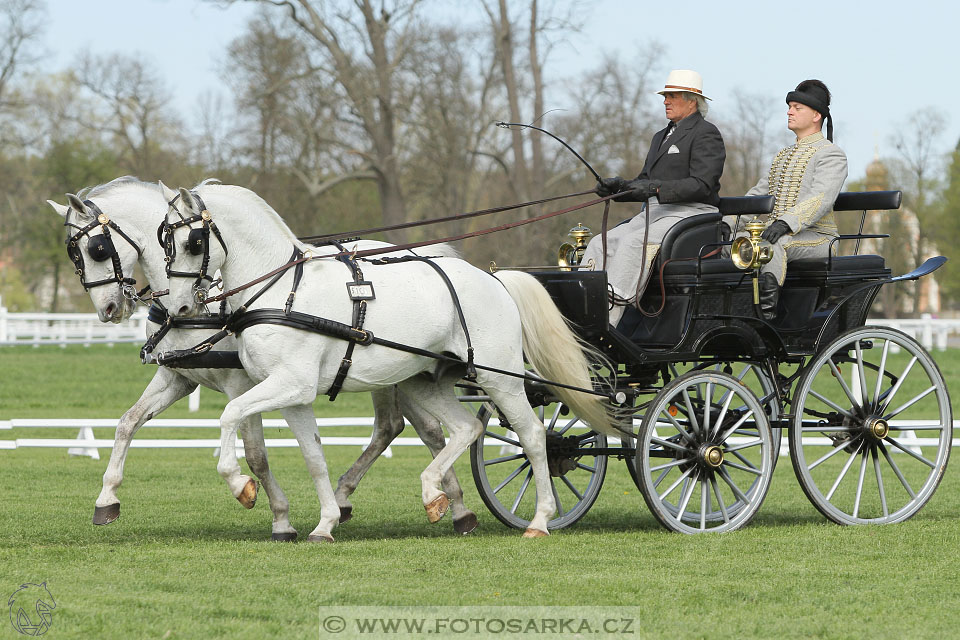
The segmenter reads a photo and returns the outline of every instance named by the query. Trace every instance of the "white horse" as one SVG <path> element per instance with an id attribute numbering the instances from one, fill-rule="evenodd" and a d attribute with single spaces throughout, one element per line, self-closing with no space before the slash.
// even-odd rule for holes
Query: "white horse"
<path id="1" fill-rule="evenodd" d="M 82 198 L 68 194 L 69 207 L 47 200 L 55 211 L 69 223 L 82 227 L 92 223 L 101 212 L 117 224 L 129 241 L 113 230 L 111 240 L 122 276 L 131 278 L 138 261 L 154 292 L 167 288 L 164 257 L 156 237 L 156 230 L 167 210 L 167 204 L 158 185 L 124 177 L 88 190 Z M 255 385 L 241 369 L 187 369 L 158 367 L 156 374 L 135 405 L 125 412 L 116 429 L 115 443 L 103 480 L 102 490 L 97 500 L 93 520 L 95 524 L 109 524 L 119 516 L 120 506 L 117 490 L 122 482 L 124 464 L 133 436 L 145 422 L 194 390 L 198 384 L 224 393 L 230 398 L 239 396 Z M 336 496 L 341 509 L 341 522 L 349 518 L 353 510 L 349 498 L 368 469 L 404 427 L 403 415 L 407 416 L 418 433 L 435 455 L 444 447 L 444 437 L 440 425 L 435 419 L 394 390 L 387 389 L 372 394 L 376 418 L 371 443 L 339 482 Z M 274 540 L 294 540 L 297 534 L 289 522 L 289 502 L 269 469 L 259 413 L 245 419 L 240 426 L 249 466 L 263 484 L 274 516 L 272 536 Z M 107 282 L 88 290 L 101 322 L 120 322 L 133 312 L 136 304 L 132 296 L 122 294 L 121 282 Z M 116 280 L 112 258 L 96 260 L 90 254 L 90 243 L 98 244 L 102 228 L 98 226 L 79 240 L 76 249 L 82 257 L 84 283 Z M 452 471 L 444 477 L 444 487 L 451 493 L 454 527 L 459 533 L 470 533 L 477 525 L 476 515 L 463 504 L 461 487 Z M 213 334 L 213 330 L 172 328 L 157 345 L 156 351 L 188 349 Z M 251 482 L 235 497 L 247 508 L 253 508 L 256 498 L 256 483 Z M 222 350 L 236 350 L 235 339 L 229 338 L 217 345 Z M 148 335 L 152 335 L 160 326 L 148 322 Z M 382 246 L 386 243 L 364 242 L 363 247 Z M 93 211 L 84 201 L 92 200 L 99 211 Z M 439 251 L 453 252 L 449 247 L 433 247 Z M 75 227 L 69 227 L 68 236 L 76 232 Z"/>
<path id="2" fill-rule="evenodd" d="M 547 535 L 547 522 L 555 510 L 545 452 L 545 430 L 526 399 L 523 380 L 524 355 L 544 378 L 580 388 L 591 387 L 590 365 L 580 344 L 545 290 L 530 274 L 502 271 L 494 277 L 459 259 L 436 259 L 460 299 L 462 317 L 455 305 L 453 293 L 430 265 L 417 261 L 381 265 L 362 261 L 363 276 L 373 284 L 364 327 L 377 337 L 467 362 L 469 343 L 474 347 L 478 368 L 476 380 L 514 429 L 530 461 L 537 491 L 537 510 L 524 535 L 531 538 Z M 220 272 L 227 291 L 256 279 L 289 262 L 294 247 L 311 252 L 260 197 L 245 188 L 202 184 L 193 191 L 181 190 L 166 217 L 172 226 L 166 238 L 172 273 Z M 235 492 L 247 482 L 233 456 L 234 434 L 245 416 L 285 407 L 312 416 L 311 404 L 316 395 L 327 390 L 336 377 L 347 342 L 326 335 L 275 324 L 255 324 L 244 329 L 238 340 L 241 362 L 258 385 L 228 403 L 221 417 L 221 462 L 218 469 Z M 431 522 L 440 519 L 449 503 L 439 484 L 442 475 L 483 430 L 481 423 L 458 402 L 452 384 L 464 375 L 466 367 L 374 343 L 356 346 L 343 392 L 371 391 L 395 385 L 444 424 L 450 432 L 450 442 L 421 474 L 423 503 Z M 353 276 L 341 261 L 329 257 L 307 261 L 292 310 L 350 325 L 354 307 L 346 286 Z M 293 269 L 286 270 L 271 288 L 264 282 L 238 292 L 231 299 L 235 308 L 282 309 L 292 287 Z M 588 393 L 557 388 L 557 395 L 595 430 L 613 432 L 604 398 Z M 168 307 L 175 316 L 188 317 L 197 313 L 208 282 L 200 277 L 171 277 Z M 322 505 L 320 522 L 310 536 L 312 540 L 328 540 L 340 514 L 331 491 L 317 482 Z M 189 253 L 188 241 L 196 241 L 202 224 L 208 233 L 202 256 Z M 303 454 L 319 467 L 324 466 L 320 442 Z M 165 197 L 173 204 L 178 195 L 167 191 Z"/>

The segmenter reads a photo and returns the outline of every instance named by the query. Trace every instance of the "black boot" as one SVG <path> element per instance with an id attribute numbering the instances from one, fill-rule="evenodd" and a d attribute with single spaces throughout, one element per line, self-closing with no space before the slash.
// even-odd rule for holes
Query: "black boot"
<path id="1" fill-rule="evenodd" d="M 777 316 L 777 306 L 780 290 L 780 288 L 775 276 L 770 273 L 761 273 L 759 279 L 759 294 L 761 315 L 764 320 L 771 321 Z"/>

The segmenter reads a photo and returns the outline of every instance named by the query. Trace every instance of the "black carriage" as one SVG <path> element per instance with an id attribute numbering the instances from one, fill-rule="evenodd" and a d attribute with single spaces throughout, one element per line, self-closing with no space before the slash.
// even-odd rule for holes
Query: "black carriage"
<path id="1" fill-rule="evenodd" d="M 775 319 L 765 322 L 757 311 L 752 268 L 742 269 L 715 250 L 723 246 L 721 215 L 759 215 L 772 210 L 773 197 L 723 198 L 719 213 L 692 215 L 675 226 L 664 239 L 648 285 L 638 307 L 628 309 L 616 328 L 608 327 L 606 272 L 581 270 L 575 266 L 533 271 L 586 342 L 599 349 L 612 365 L 598 366 L 598 385 L 612 384 L 628 398 L 618 419 L 626 435 L 619 442 L 586 429 L 539 384 L 528 385 L 528 395 L 547 425 L 548 453 L 558 512 L 549 527 L 558 529 L 578 521 L 597 499 L 610 457 L 624 459 L 652 514 L 668 529 L 687 533 L 734 530 L 750 522 L 764 500 L 785 435 L 794 471 L 807 497 L 822 514 L 838 524 L 891 523 L 911 518 L 931 497 L 945 471 L 952 440 L 952 413 L 946 385 L 933 359 L 917 341 L 898 330 L 866 323 L 868 311 L 883 284 L 920 278 L 938 268 L 946 258 L 932 258 L 910 273 L 894 277 L 881 256 L 859 254 L 862 239 L 884 237 L 862 233 L 866 212 L 899 209 L 900 191 L 841 193 L 833 209 L 860 212 L 860 231 L 837 239 L 856 245 L 853 254 L 790 262 Z M 468 390 L 464 400 L 478 402 L 487 433 L 471 449 L 472 471 L 482 498 L 498 519 L 510 526 L 524 528 L 534 505 L 527 462 L 510 428 L 483 397 Z M 763 247 L 741 244 L 747 254 Z"/>

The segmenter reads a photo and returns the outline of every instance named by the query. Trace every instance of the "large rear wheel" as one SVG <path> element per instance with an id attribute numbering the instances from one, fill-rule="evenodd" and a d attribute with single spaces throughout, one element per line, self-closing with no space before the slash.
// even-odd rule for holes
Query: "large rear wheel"
<path id="1" fill-rule="evenodd" d="M 811 360 L 798 386 L 794 401 L 794 418 L 789 436 L 791 460 L 801 486 L 813 505 L 831 521 L 841 524 L 883 524 L 905 521 L 927 503 L 941 481 L 949 457 L 952 438 L 952 412 L 946 384 L 932 357 L 913 339 L 898 330 L 873 326 L 854 329 L 834 339 L 822 352 Z"/>

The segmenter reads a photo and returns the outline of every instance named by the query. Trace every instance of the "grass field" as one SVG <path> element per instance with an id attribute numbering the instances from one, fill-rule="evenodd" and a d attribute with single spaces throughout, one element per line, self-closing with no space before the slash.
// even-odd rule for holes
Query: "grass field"
<path id="1" fill-rule="evenodd" d="M 573 612 L 587 606 L 619 606 L 639 621 L 631 637 L 677 638 L 756 637 L 890 638 L 955 636 L 960 625 L 960 553 L 960 474 L 951 467 L 934 499 L 913 520 L 894 526 L 846 528 L 830 524 L 805 500 L 787 460 L 782 459 L 759 517 L 745 530 L 721 536 L 680 536 L 659 528 L 622 464 L 613 460 L 598 502 L 581 522 L 546 539 L 524 540 L 487 514 L 473 486 L 466 458 L 456 465 L 469 504 L 480 516 L 481 529 L 466 538 L 454 535 L 449 519 L 428 525 L 420 501 L 419 473 L 429 460 L 425 448 L 396 448 L 393 458 L 379 460 L 354 496 L 355 518 L 336 530 L 336 545 L 269 543 L 271 516 L 264 497 L 251 512 L 241 508 L 220 480 L 210 450 L 131 450 L 122 489 L 123 516 L 109 527 L 92 527 L 90 520 L 106 462 L 68 457 L 63 449 L 0 451 L 0 478 L 6 491 L 0 516 L 0 598 L 24 584 L 45 582 L 57 601 L 48 638 L 316 638 L 320 606 L 347 605 L 563 605 Z M 135 347 L 0 349 L 0 417 L 117 417 L 137 398 L 153 371 L 138 364 Z M 298 450 L 271 450 L 272 469 L 291 499 L 291 521 L 303 536 L 317 524 L 319 505 Z M 344 396 L 335 403 L 318 400 L 318 415 L 368 415 L 368 398 Z M 327 447 L 326 452 L 334 480 L 354 460 L 359 447 Z M 948 382 L 956 379 L 960 352 L 935 353 Z M 201 397 L 201 417 L 216 417 L 223 404 L 212 392 Z M 0 639 L 22 637 L 1 616 Z M 164 416 L 188 416 L 184 401 Z M 3 438 L 36 437 L 37 433 L 1 432 Z"/>

